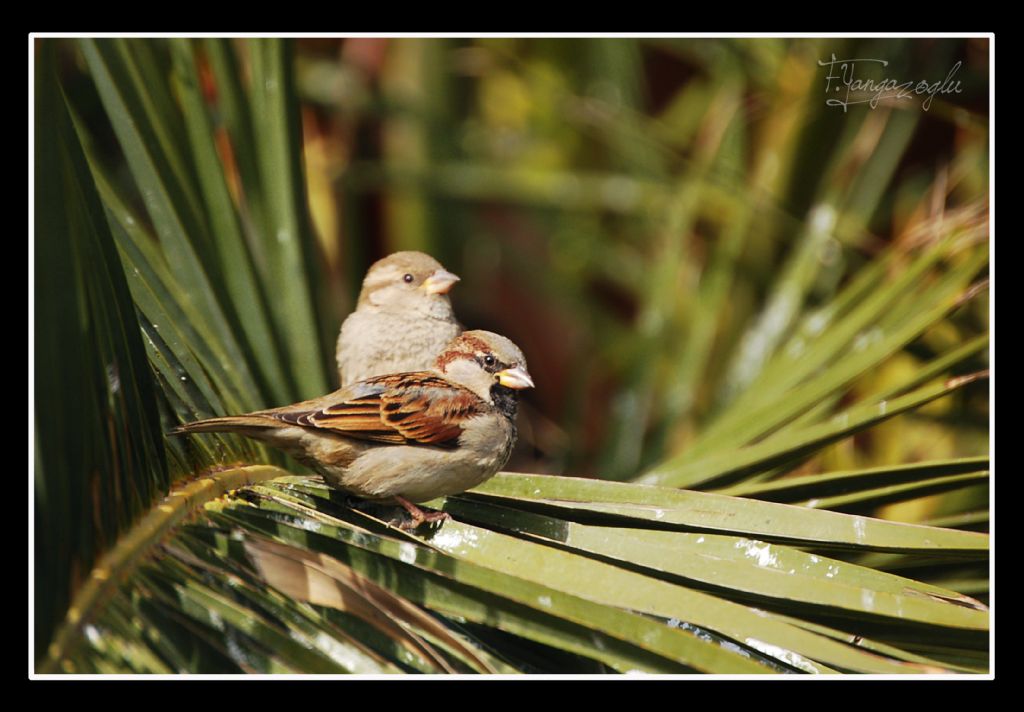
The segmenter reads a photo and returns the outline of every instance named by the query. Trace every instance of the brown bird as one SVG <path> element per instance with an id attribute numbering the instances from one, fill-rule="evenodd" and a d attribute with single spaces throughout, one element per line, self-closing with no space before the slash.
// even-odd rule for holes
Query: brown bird
<path id="1" fill-rule="evenodd" d="M 364 279 L 356 310 L 346 318 L 340 330 L 336 352 L 341 387 L 376 375 L 428 370 L 442 349 L 463 330 L 454 315 L 448 292 L 460 278 L 446 270 L 433 258 L 421 252 L 396 252 L 371 265 Z"/>
<path id="2" fill-rule="evenodd" d="M 219 417 L 180 425 L 173 433 L 234 432 L 263 441 L 283 450 L 322 474 L 328 483 L 349 493 L 372 500 L 397 501 L 411 514 L 413 528 L 424 522 L 449 518 L 446 512 L 425 513 L 413 503 L 462 492 L 486 481 L 507 463 L 516 440 L 517 391 L 534 385 L 521 350 L 505 337 L 486 331 L 467 331 L 451 341 L 434 362 L 432 370 L 379 375 L 347 386 L 325 396 L 288 406 L 236 416 Z"/>

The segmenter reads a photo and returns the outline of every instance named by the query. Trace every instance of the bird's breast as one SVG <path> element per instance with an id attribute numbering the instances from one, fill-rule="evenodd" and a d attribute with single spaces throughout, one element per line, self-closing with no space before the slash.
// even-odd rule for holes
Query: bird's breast
<path id="1" fill-rule="evenodd" d="M 381 311 L 354 312 L 346 321 L 339 337 L 337 353 L 345 385 L 378 375 L 431 369 L 437 356 L 458 333 L 457 323 L 415 315 L 397 315 Z"/>

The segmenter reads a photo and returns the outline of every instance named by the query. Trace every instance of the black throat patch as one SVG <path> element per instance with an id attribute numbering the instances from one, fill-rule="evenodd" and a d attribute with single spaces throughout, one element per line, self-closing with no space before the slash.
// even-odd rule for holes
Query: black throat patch
<path id="1" fill-rule="evenodd" d="M 514 421 L 517 413 L 517 394 L 514 390 L 496 383 L 490 389 L 491 400 L 498 410 L 510 420 Z"/>

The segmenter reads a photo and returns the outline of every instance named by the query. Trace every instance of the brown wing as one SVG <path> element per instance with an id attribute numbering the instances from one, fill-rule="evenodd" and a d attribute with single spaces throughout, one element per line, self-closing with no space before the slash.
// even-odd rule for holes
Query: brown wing
<path id="1" fill-rule="evenodd" d="M 347 388 L 343 398 L 326 404 L 321 400 L 316 409 L 274 413 L 275 418 L 299 425 L 338 433 L 353 438 L 399 444 L 416 444 L 455 447 L 466 420 L 483 412 L 485 404 L 469 390 L 427 372 L 416 372 L 383 376 L 366 380 Z"/>

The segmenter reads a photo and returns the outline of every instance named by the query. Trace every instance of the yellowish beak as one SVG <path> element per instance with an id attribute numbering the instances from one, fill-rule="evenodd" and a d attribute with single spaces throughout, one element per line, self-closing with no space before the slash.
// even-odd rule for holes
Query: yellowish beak
<path id="1" fill-rule="evenodd" d="M 534 382 L 526 369 L 519 366 L 515 366 L 501 371 L 496 374 L 499 384 L 508 388 L 516 389 L 533 388 Z"/>
<path id="2" fill-rule="evenodd" d="M 421 286 L 428 294 L 447 294 L 455 283 L 461 280 L 459 276 L 442 269 L 435 272 L 426 279 Z"/>

